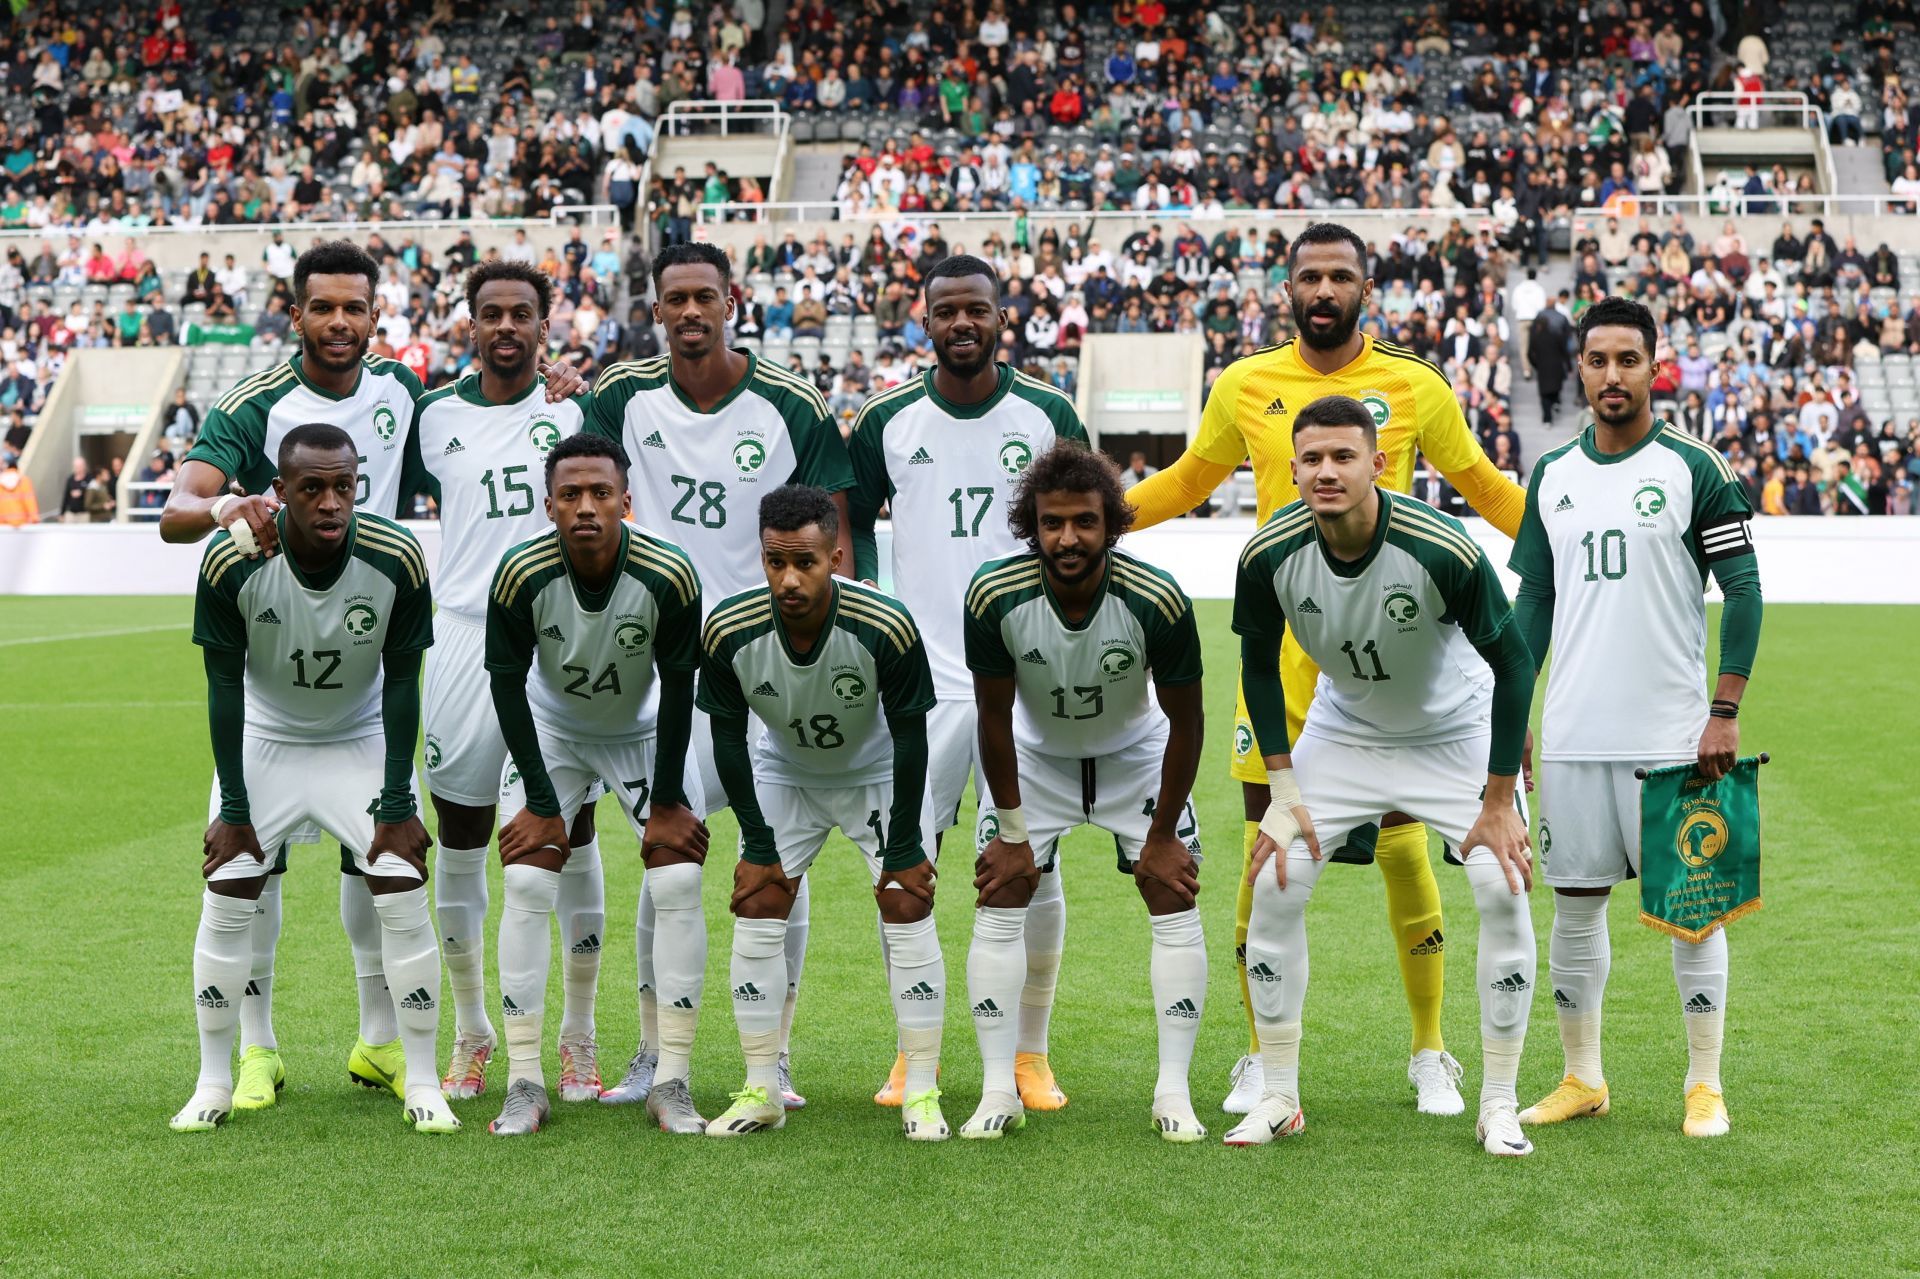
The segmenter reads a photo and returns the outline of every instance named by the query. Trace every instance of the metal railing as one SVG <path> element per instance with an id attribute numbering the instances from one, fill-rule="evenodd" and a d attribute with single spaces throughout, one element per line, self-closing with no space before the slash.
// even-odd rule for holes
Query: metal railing
<path id="1" fill-rule="evenodd" d="M 1690 149 L 1696 189 L 1703 192 L 1708 188 L 1698 136 L 1709 117 L 1735 116 L 1734 127 L 1740 129 L 1739 116 L 1750 113 L 1754 116 L 1753 128 L 1764 127 L 1808 128 L 1814 131 L 1816 163 L 1821 187 L 1830 192 L 1836 186 L 1826 112 L 1810 100 L 1804 92 L 1777 90 L 1748 95 L 1738 90 L 1706 90 L 1688 108 L 1691 133 Z M 1784 124 L 1774 118 L 1782 114 L 1790 118 Z"/>
<path id="2" fill-rule="evenodd" d="M 791 118 L 779 101 L 771 99 L 752 99 L 737 101 L 683 99 L 672 102 L 659 118 L 655 136 L 676 138 L 716 132 L 723 136 L 776 133 L 783 141 L 790 130 Z"/>
<path id="3" fill-rule="evenodd" d="M 14 241 L 38 240 L 65 235 L 107 238 L 183 235 L 239 235 L 266 236 L 277 232 L 288 235 L 347 236 L 394 232 L 417 232 L 423 229 L 505 233 L 570 225 L 577 220 L 588 226 L 617 220 L 618 208 L 609 204 L 556 204 L 545 218 L 381 219 L 358 221 L 298 222 L 130 226 L 106 224 L 82 224 L 0 230 L 0 247 Z"/>
<path id="4" fill-rule="evenodd" d="M 1618 207 L 1588 207 L 1573 211 L 1575 232 L 1581 229 L 1583 219 L 1595 225 L 1610 217 L 1623 218 L 1677 213 L 1707 216 L 1774 216 L 1913 215 L 1915 202 L 1911 196 L 1872 194 L 1747 195 L 1743 193 L 1717 194 L 1710 191 L 1697 194 L 1669 194 L 1630 197 Z"/>
<path id="5" fill-rule="evenodd" d="M 166 498 L 174 486 L 174 481 L 123 481 L 120 486 L 125 504 L 118 513 L 122 522 L 158 522 L 163 512 Z M 144 493 L 158 493 L 162 499 L 160 504 L 149 507 L 137 504 L 138 495 Z"/>
<path id="6" fill-rule="evenodd" d="M 1028 220 L 1114 221 L 1123 219 L 1178 218 L 1190 221 L 1270 221 L 1282 219 L 1349 221 L 1460 219 L 1464 223 L 1491 218 L 1491 211 L 1483 208 L 1424 209 L 1412 208 L 1350 209 L 1321 208 L 1285 209 L 1227 209 L 1203 215 L 1194 209 L 1148 210 L 1123 209 L 1107 210 L 1024 210 Z M 901 212 L 897 210 L 863 210 L 850 216 L 844 202 L 830 200 L 749 203 L 732 202 L 701 206 L 696 215 L 697 223 L 787 221 L 906 221 L 958 223 L 1012 219 L 1022 214 L 1010 209 L 994 210 Z"/>

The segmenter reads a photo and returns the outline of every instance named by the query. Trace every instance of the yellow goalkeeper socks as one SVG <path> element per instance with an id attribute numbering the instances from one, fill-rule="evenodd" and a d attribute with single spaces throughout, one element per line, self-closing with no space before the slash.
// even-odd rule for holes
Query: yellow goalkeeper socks
<path id="1" fill-rule="evenodd" d="M 1426 827 L 1418 822 L 1381 829 L 1376 847 L 1376 858 L 1383 876 L 1389 925 L 1395 940 L 1412 1026 L 1412 1053 L 1443 1049 L 1441 1014 L 1445 966 L 1441 900 L 1429 858 Z"/>
<path id="2" fill-rule="evenodd" d="M 1235 944 L 1235 966 L 1241 994 L 1243 1011 L 1249 1030 L 1249 1055 L 1260 1056 L 1261 1047 L 1257 1028 L 1254 1023 L 1246 966 L 1246 949 L 1253 898 L 1252 886 L 1246 881 L 1253 848 L 1261 829 L 1258 821 L 1245 821 L 1243 825 L 1243 844 L 1241 870 L 1236 897 Z"/>

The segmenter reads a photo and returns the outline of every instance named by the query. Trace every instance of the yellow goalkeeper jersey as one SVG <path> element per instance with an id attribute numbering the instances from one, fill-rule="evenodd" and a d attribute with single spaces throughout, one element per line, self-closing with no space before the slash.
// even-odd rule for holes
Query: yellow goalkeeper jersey
<path id="1" fill-rule="evenodd" d="M 1259 521 L 1299 497 L 1291 472 L 1293 413 L 1314 399 L 1331 394 L 1348 395 L 1366 405 L 1375 419 L 1379 447 L 1387 457 L 1382 486 L 1402 493 L 1411 492 L 1416 455 L 1424 454 L 1490 522 L 1512 536 L 1524 506 L 1524 491 L 1494 470 L 1466 422 L 1455 395 L 1440 368 L 1404 347 L 1364 334 L 1361 354 L 1334 373 L 1321 373 L 1304 363 L 1295 338 L 1228 364 L 1213 387 L 1189 453 L 1203 461 L 1230 468 L 1250 457 L 1254 471 Z"/>

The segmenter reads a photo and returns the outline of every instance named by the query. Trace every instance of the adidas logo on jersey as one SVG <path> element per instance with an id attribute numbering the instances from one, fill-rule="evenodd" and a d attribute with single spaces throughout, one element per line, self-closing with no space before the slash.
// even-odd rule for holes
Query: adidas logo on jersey
<path id="1" fill-rule="evenodd" d="M 1529 989 L 1529 984 L 1518 971 L 1506 977 L 1498 980 L 1490 984 L 1490 988 L 1497 992 L 1514 994 L 1523 993 Z"/>
<path id="2" fill-rule="evenodd" d="M 552 624 L 544 628 L 540 633 L 544 637 L 560 642 L 565 642 L 565 638 L 557 624 Z"/>
<path id="3" fill-rule="evenodd" d="M 1687 1000 L 1682 1010 L 1688 1014 L 1705 1014 L 1717 1011 L 1717 1007 L 1702 991 Z"/>
<path id="4" fill-rule="evenodd" d="M 217 986 L 210 985 L 197 994 L 196 1002 L 199 1006 L 216 1009 L 221 1009 L 229 1007 L 229 1002 Z"/>
<path id="5" fill-rule="evenodd" d="M 993 999 L 988 998 L 975 1005 L 971 1011 L 976 1018 L 1000 1018 L 1005 1016 Z"/>
<path id="6" fill-rule="evenodd" d="M 647 436 L 642 442 L 642 447 L 651 447 L 664 449 L 665 445 L 662 437 L 657 430 Z"/>
<path id="7" fill-rule="evenodd" d="M 1286 410 L 1281 397 L 1276 396 L 1274 400 L 1268 405 L 1264 411 L 1263 415 L 1275 415 L 1284 414 Z"/>
<path id="8" fill-rule="evenodd" d="M 1197 1007 L 1190 998 L 1182 998 L 1165 1010 L 1165 1015 L 1190 1019 L 1197 1019 L 1200 1014 Z"/>
<path id="9" fill-rule="evenodd" d="M 595 932 L 573 944 L 570 948 L 570 953 L 577 954 L 594 954 L 600 952 L 602 943 Z"/>
<path id="10" fill-rule="evenodd" d="M 909 465 L 933 464 L 934 460 L 925 447 L 917 448 L 909 460 Z"/>
<path id="11" fill-rule="evenodd" d="M 270 606 L 255 617 L 254 624 L 267 624 L 278 625 L 282 624 L 275 611 Z"/>
<path id="12" fill-rule="evenodd" d="M 1247 967 L 1247 976 L 1250 981 L 1267 982 L 1276 982 L 1281 980 L 1281 976 L 1268 965 L 1264 962 Z"/>
<path id="13" fill-rule="evenodd" d="M 1553 509 L 1556 513 L 1574 509 L 1574 505 L 1569 495 L 1563 495 Z"/>
<path id="14" fill-rule="evenodd" d="M 437 1005 L 434 996 L 423 987 L 419 987 L 399 1001 L 398 1008 L 403 1011 L 433 1011 Z"/>
<path id="15" fill-rule="evenodd" d="M 899 997 L 910 1000 L 932 1000 L 940 998 L 940 994 L 928 982 L 922 981 L 917 983 L 906 991 L 900 992 Z"/>
<path id="16" fill-rule="evenodd" d="M 1302 614 L 1322 614 L 1323 610 L 1309 596 L 1296 605 L 1296 612 Z"/>
<path id="17" fill-rule="evenodd" d="M 1047 665 L 1047 658 L 1035 647 L 1023 654 L 1020 660 L 1025 663 Z"/>
<path id="18" fill-rule="evenodd" d="M 750 981 L 733 988 L 733 998 L 738 1001 L 749 1002 L 762 1002 L 766 1000 L 766 995 L 762 992 Z"/>
<path id="19" fill-rule="evenodd" d="M 1575 1006 L 1574 1001 L 1570 998 L 1562 991 L 1556 988 L 1553 993 L 1555 1002 L 1558 1007 L 1571 1009 Z"/>
<path id="20" fill-rule="evenodd" d="M 1442 932 L 1436 929 L 1423 940 L 1410 948 L 1409 954 L 1417 956 L 1428 955 L 1441 953 L 1444 949 L 1444 942 Z"/>
<path id="21" fill-rule="evenodd" d="M 768 681 L 763 681 L 753 689 L 750 695 L 768 697 L 778 696 L 777 689 Z"/>
<path id="22" fill-rule="evenodd" d="M 443 451 L 443 456 L 447 456 L 462 452 L 464 451 L 464 446 L 458 438 L 454 437 L 448 443 Z"/>

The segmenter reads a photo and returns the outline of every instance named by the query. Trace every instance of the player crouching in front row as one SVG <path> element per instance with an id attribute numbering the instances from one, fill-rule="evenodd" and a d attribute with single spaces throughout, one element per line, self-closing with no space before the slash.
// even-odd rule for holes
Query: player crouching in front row
<path id="1" fill-rule="evenodd" d="M 901 1121 L 908 1139 L 937 1142 L 949 1136 L 936 1085 L 945 999 L 945 967 L 932 915 L 935 870 L 921 843 L 928 751 L 926 716 L 935 701 L 928 659 L 915 621 L 896 599 L 835 575 L 842 567 L 837 508 L 822 489 L 792 484 L 769 493 L 760 504 L 761 557 L 768 585 L 732 596 L 715 607 L 705 626 L 699 705 L 711 718 L 716 765 L 742 830 L 731 905 L 735 918 L 730 980 L 747 1076 L 729 1109 L 706 1126 L 708 1136 L 731 1137 L 782 1127 L 786 1119 L 779 1086 L 781 995 L 789 984 L 786 953 L 788 919 L 802 878 L 837 826 L 866 856 L 887 944 L 889 979 L 906 1067 Z M 749 713 L 766 727 L 749 749 Z"/>
<path id="2" fill-rule="evenodd" d="M 1518 786 L 1533 678 L 1533 663 L 1492 565 L 1455 520 L 1377 485 L 1385 463 L 1370 410 L 1353 398 L 1335 395 L 1308 403 L 1295 415 L 1293 471 L 1302 499 L 1274 513 L 1242 553 L 1232 627 L 1242 638 L 1243 690 L 1273 792 L 1248 869 L 1254 889 L 1246 953 L 1251 1000 L 1264 1066 L 1264 1096 L 1224 1140 L 1231 1145 L 1262 1145 L 1305 1127 L 1297 1089 L 1302 1009 L 1309 972 L 1305 912 L 1328 851 L 1390 810 L 1437 828 L 1465 870 L 1480 916 L 1477 969 L 1484 1060 L 1478 1138 L 1491 1154 L 1517 1156 L 1532 1152 L 1517 1120 L 1515 1085 L 1538 960 L 1525 891 L 1532 885 L 1526 819 Z M 1288 628 L 1321 670 L 1320 687 L 1297 742 L 1289 746 L 1277 655 Z"/>
<path id="3" fill-rule="evenodd" d="M 1016 486 L 1008 517 L 1012 532 L 1030 546 L 1029 553 L 988 562 L 974 575 L 964 606 L 965 649 L 979 707 L 981 772 L 988 787 L 976 832 L 978 906 L 968 964 L 968 992 L 983 1061 L 983 1098 L 960 1135 L 991 1140 L 1026 1123 L 1015 1080 L 1016 1011 L 1026 974 L 1025 911 L 1042 874 L 1054 866 L 1061 837 L 1085 822 L 1114 835 L 1122 872 L 1132 873 L 1152 919 L 1150 985 L 1158 1014 L 1159 1070 L 1151 1111 L 1156 1129 L 1170 1142 L 1195 1142 L 1206 1135 L 1190 1105 L 1188 1070 L 1205 998 L 1207 961 L 1196 900 L 1200 843 L 1189 799 L 1202 743 L 1201 655 L 1192 604 L 1169 575 L 1113 548 L 1133 518 L 1112 463 L 1073 442 L 1061 442 L 1031 463 Z"/>
<path id="4" fill-rule="evenodd" d="M 204 649 L 211 734 L 221 793 L 220 811 L 204 836 L 206 887 L 192 966 L 202 1065 L 195 1093 L 169 1125 L 177 1131 L 211 1131 L 233 1108 L 232 1050 L 241 997 L 252 964 L 251 928 L 268 869 L 262 849 L 277 848 L 309 821 L 339 840 L 365 878 L 381 925 L 381 950 L 405 1055 L 404 1115 L 419 1132 L 448 1133 L 460 1128 L 435 1075 L 440 969 L 436 933 L 427 910 L 424 855 L 430 844 L 412 789 L 413 751 L 418 736 L 420 655 L 432 642 L 432 605 L 424 558 L 413 536 L 387 519 L 355 511 L 359 451 L 348 434 L 330 424 L 305 424 L 288 431 L 277 457 L 277 556 L 249 559 L 225 530 L 208 543 L 197 591 L 193 640 Z"/>

